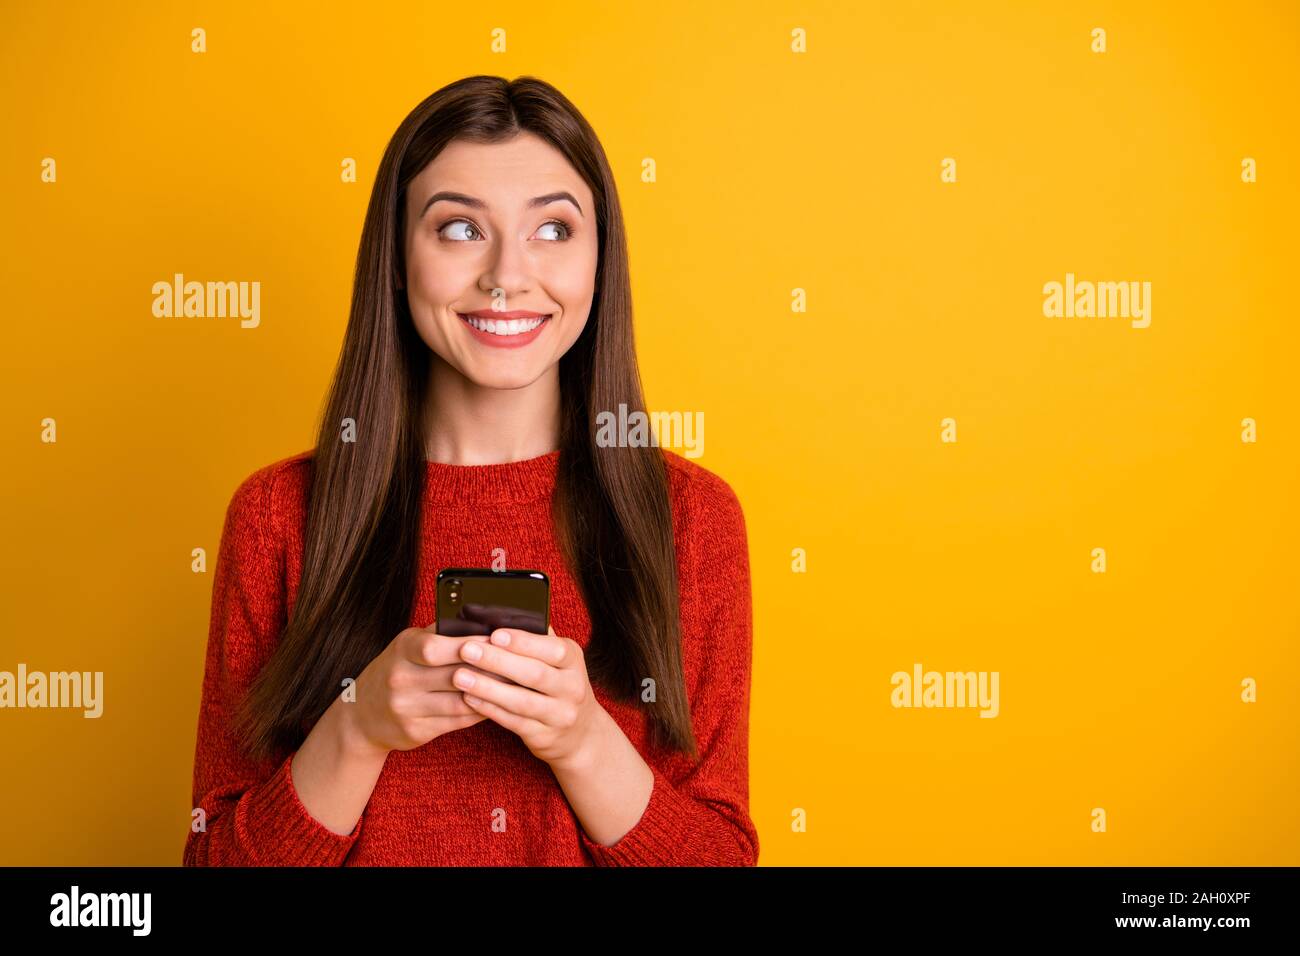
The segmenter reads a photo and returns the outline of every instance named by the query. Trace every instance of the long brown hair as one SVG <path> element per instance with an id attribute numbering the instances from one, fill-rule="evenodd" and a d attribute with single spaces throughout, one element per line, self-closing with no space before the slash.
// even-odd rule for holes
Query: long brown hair
<path id="1" fill-rule="evenodd" d="M 590 679 L 620 701 L 639 702 L 643 679 L 654 679 L 656 701 L 648 711 L 653 743 L 697 757 L 682 669 L 677 578 L 666 463 L 658 446 L 612 447 L 597 445 L 593 423 L 601 410 L 646 411 L 634 346 L 626 240 L 616 186 L 599 140 L 583 116 L 558 90 L 538 78 L 476 75 L 451 83 L 426 98 L 404 119 L 389 142 L 377 172 L 360 241 L 349 322 L 318 434 L 308 492 L 302 571 L 297 598 L 277 646 L 252 685 L 236 720 L 248 751 L 261 759 L 295 747 L 340 693 L 342 679 L 356 676 L 411 622 L 426 450 L 424 396 L 431 365 L 429 349 L 415 331 L 405 295 L 400 292 L 406 188 L 452 139 L 497 144 L 529 130 L 561 152 L 588 184 L 595 199 L 600 249 L 591 314 L 581 335 L 560 361 L 561 443 L 553 501 L 557 541 L 587 608 L 592 630 L 584 656 Z M 352 419 L 363 440 L 341 441 L 343 422 Z"/>

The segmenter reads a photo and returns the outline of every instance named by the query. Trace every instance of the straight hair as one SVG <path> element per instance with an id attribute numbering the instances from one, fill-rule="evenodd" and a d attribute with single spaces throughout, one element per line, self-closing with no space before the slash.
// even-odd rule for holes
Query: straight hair
<path id="1" fill-rule="evenodd" d="M 677 574 L 667 464 L 658 446 L 616 447 L 597 445 L 593 424 L 602 410 L 646 411 L 634 344 L 626 238 L 616 186 L 602 147 L 588 122 L 558 90 L 538 78 L 476 75 L 448 84 L 415 107 L 394 132 L 377 170 L 361 235 L 348 324 L 310 462 L 301 577 L 297 597 L 277 646 L 254 680 L 236 718 L 236 732 L 257 759 L 296 748 L 340 693 L 343 679 L 356 677 L 411 622 L 426 460 L 425 396 L 432 354 L 417 333 L 399 280 L 404 278 L 403 245 L 406 193 L 411 181 L 454 139 L 494 145 L 529 131 L 559 150 L 589 186 L 595 199 L 599 252 L 592 311 L 580 337 L 560 359 L 560 448 L 552 506 L 557 543 L 588 610 L 592 633 L 584 653 L 589 679 L 617 700 L 639 704 L 644 680 L 654 680 L 655 702 L 647 708 L 652 745 L 698 757 L 683 675 Z M 341 441 L 344 419 L 360 423 L 361 441 Z"/>

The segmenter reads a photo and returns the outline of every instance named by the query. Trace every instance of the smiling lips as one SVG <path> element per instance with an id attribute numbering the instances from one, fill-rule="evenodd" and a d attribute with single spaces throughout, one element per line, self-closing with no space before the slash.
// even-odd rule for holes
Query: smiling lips
<path id="1" fill-rule="evenodd" d="M 499 311 L 487 309 L 466 313 L 457 313 L 475 338 L 487 345 L 510 348 L 523 346 L 534 340 L 546 325 L 552 315 L 523 310 Z"/>

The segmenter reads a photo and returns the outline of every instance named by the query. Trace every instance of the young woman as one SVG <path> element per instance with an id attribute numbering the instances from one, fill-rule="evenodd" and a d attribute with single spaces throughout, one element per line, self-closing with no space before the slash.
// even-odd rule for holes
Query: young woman
<path id="1" fill-rule="evenodd" d="M 597 440 L 600 412 L 645 411 L 635 354 L 625 235 L 614 179 L 592 128 L 567 99 L 542 80 L 475 76 L 450 84 L 418 105 L 395 132 L 378 169 L 361 239 L 349 325 L 315 448 L 263 467 L 238 486 L 227 510 L 216 573 L 194 767 L 194 821 L 183 852 L 185 865 L 754 865 L 760 844 L 748 811 L 748 734 L 752 614 L 746 528 L 736 495 L 722 478 L 657 444 Z M 441 567 L 497 567 L 502 556 L 509 567 L 543 570 L 551 580 L 551 634 L 498 628 L 488 638 L 436 634 L 434 581 Z"/>

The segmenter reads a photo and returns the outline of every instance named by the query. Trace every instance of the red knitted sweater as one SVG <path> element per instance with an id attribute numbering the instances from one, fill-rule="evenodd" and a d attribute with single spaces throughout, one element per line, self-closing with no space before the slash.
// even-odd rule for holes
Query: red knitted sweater
<path id="1" fill-rule="evenodd" d="M 604 865 L 755 865 L 759 849 L 758 835 L 748 813 L 748 744 L 752 619 L 746 528 L 737 496 L 722 478 L 678 454 L 661 448 L 668 466 L 679 578 L 684 675 L 700 758 L 651 751 L 644 710 L 612 700 L 599 686 L 594 694 L 650 765 L 654 780 L 649 802 L 638 822 L 613 845 L 600 845 L 585 834 L 548 765 L 534 756 L 517 736 L 489 719 L 446 734 L 410 751 L 391 751 L 367 807 L 351 834 L 335 834 L 310 815 L 293 786 L 290 751 L 261 762 L 249 760 L 232 737 L 230 719 L 242 695 L 273 649 L 296 598 L 301 571 L 305 498 L 313 452 L 305 451 L 257 470 L 236 488 L 226 514 L 215 576 L 194 766 L 193 805 L 206 813 L 205 829 L 187 835 L 184 865 Z M 410 626 L 427 626 L 435 620 L 435 578 L 440 568 L 490 566 L 493 548 L 508 540 L 510 566 L 543 570 L 551 579 L 551 622 L 555 632 L 587 647 L 591 629 L 585 606 L 560 554 L 549 518 L 559 450 L 529 460 L 474 466 L 427 462 L 416 597 Z M 507 826 L 492 826 L 504 808 Z"/>

